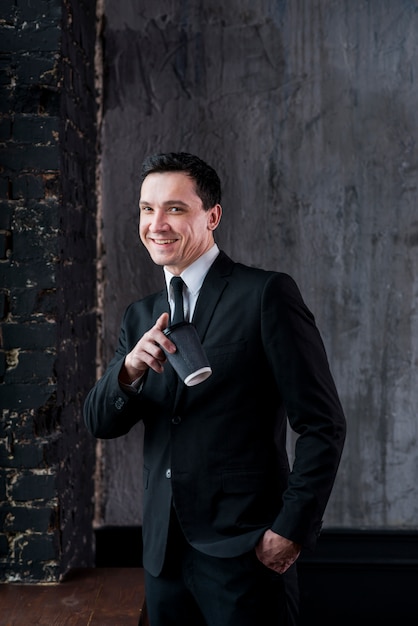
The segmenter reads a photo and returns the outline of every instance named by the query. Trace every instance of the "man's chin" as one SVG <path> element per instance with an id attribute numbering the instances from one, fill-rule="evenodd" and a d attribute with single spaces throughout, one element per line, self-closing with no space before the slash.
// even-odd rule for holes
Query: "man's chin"
<path id="1" fill-rule="evenodd" d="M 164 251 L 158 251 L 156 252 L 152 251 L 154 252 L 149 252 L 151 258 L 153 262 L 157 265 L 161 266 L 172 265 L 174 261 L 172 255 L 164 253 Z"/>

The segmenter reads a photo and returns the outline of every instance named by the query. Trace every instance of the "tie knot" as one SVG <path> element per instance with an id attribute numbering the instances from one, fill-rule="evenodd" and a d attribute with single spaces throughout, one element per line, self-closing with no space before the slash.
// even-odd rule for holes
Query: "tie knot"
<path id="1" fill-rule="evenodd" d="M 171 284 L 174 293 L 178 292 L 182 292 L 183 287 L 184 283 L 183 279 L 179 276 L 174 276 L 171 280 L 170 284 Z"/>
<path id="2" fill-rule="evenodd" d="M 183 288 L 184 282 L 182 278 L 178 276 L 174 276 L 170 283 L 172 287 L 174 295 L 174 314 L 172 318 L 172 325 L 179 323 L 184 321 L 184 316 L 183 293 Z"/>

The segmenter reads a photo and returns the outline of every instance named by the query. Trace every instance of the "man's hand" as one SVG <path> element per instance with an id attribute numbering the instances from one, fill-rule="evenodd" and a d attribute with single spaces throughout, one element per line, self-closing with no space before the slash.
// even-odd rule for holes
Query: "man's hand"
<path id="1" fill-rule="evenodd" d="M 267 530 L 255 548 L 257 558 L 267 567 L 275 571 L 282 575 L 297 559 L 301 551 L 300 545 L 276 533 L 271 530 Z"/>
<path id="2" fill-rule="evenodd" d="M 162 347 L 170 353 L 174 353 L 176 349 L 175 345 L 164 335 L 163 330 L 168 326 L 169 320 L 169 313 L 163 313 L 158 319 L 153 327 L 145 333 L 137 343 L 131 352 L 127 354 L 119 375 L 119 382 L 129 384 L 139 378 L 150 368 L 159 373 L 163 372 L 166 357 Z"/>

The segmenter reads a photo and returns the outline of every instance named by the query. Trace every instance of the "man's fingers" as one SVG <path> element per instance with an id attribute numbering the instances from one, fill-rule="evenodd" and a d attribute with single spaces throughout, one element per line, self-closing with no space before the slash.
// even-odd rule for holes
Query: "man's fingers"
<path id="1" fill-rule="evenodd" d="M 162 331 L 168 327 L 169 323 L 169 315 L 166 311 L 158 318 L 154 326 L 150 331 L 151 336 L 157 345 L 167 351 L 167 352 L 174 353 L 176 349 L 175 345 L 167 338 Z M 154 333 L 154 330 L 158 332 Z"/>
<path id="2" fill-rule="evenodd" d="M 165 311 L 157 320 L 155 324 L 155 328 L 162 331 L 168 326 L 169 322 L 169 314 Z"/>

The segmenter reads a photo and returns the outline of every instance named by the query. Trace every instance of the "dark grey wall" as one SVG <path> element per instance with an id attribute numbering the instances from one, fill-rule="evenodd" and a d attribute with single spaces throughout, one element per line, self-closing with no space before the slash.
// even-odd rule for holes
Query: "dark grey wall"
<path id="1" fill-rule="evenodd" d="M 327 511 L 325 526 L 379 528 L 416 528 L 418 513 L 417 461 L 417 387 L 418 321 L 417 309 L 418 219 L 416 204 L 418 119 L 417 115 L 418 17 L 416 1 L 291 0 L 248 0 L 179 2 L 134 0 L 105 0 L 103 125 L 101 130 L 103 238 L 105 268 L 103 362 L 111 357 L 125 305 L 162 285 L 161 271 L 152 264 L 137 239 L 138 169 L 144 156 L 154 151 L 183 150 L 195 152 L 217 168 L 224 182 L 224 215 L 217 242 L 235 259 L 292 274 L 297 281 L 321 329 L 348 420 L 348 438 L 337 483 Z M 103 495 L 97 518 L 106 525 L 141 523 L 141 426 L 125 438 L 102 445 Z"/>

